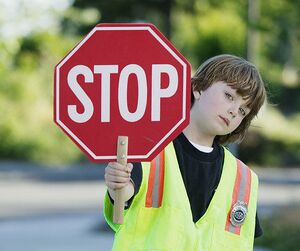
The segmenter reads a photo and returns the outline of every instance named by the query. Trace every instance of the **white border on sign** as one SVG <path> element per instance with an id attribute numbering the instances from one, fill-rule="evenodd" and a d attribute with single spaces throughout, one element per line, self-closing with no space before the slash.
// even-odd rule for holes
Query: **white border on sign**
<path id="1" fill-rule="evenodd" d="M 74 55 L 75 52 L 93 35 L 96 31 L 113 30 L 146 30 L 151 33 L 152 36 L 155 37 L 162 46 L 183 66 L 183 82 L 184 80 L 183 89 L 183 116 L 181 120 L 158 142 L 146 155 L 128 155 L 128 158 L 141 159 L 145 159 L 149 157 L 162 143 L 167 138 L 173 133 L 186 118 L 186 75 L 187 65 L 164 41 L 148 26 L 140 26 L 134 27 L 130 26 L 126 27 L 122 26 L 120 27 L 95 27 L 75 48 L 57 65 L 56 70 L 56 121 L 76 142 L 96 160 L 101 160 L 116 159 L 117 155 L 109 156 L 98 156 L 87 147 L 67 126 L 60 120 L 59 113 L 59 70 L 67 60 Z"/>

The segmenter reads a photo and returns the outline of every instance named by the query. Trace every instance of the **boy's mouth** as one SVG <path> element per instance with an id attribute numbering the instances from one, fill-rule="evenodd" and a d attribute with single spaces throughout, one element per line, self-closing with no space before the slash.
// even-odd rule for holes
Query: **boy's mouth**
<path id="1" fill-rule="evenodd" d="M 230 121 L 228 119 L 221 116 L 219 116 L 224 122 L 228 127 L 230 123 Z"/>

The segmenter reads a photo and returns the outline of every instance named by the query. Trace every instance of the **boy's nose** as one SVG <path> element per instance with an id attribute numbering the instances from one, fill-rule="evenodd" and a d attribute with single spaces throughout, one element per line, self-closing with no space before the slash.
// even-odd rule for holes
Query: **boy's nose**
<path id="1" fill-rule="evenodd" d="M 236 117 L 236 113 L 235 115 L 233 111 L 231 111 L 229 112 L 233 119 L 234 118 Z"/>
<path id="2" fill-rule="evenodd" d="M 237 116 L 237 112 L 235 108 L 234 107 L 230 107 L 232 108 L 229 108 L 228 112 L 232 118 L 235 118 Z"/>

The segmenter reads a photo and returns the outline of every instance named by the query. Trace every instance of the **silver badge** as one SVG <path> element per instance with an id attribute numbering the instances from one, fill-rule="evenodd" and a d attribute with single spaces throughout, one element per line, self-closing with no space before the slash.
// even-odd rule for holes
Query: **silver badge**
<path id="1" fill-rule="evenodd" d="M 244 223 L 247 213 L 247 206 L 244 202 L 240 201 L 237 201 L 233 207 L 230 216 L 230 220 L 231 224 L 237 227 L 242 225 Z"/>

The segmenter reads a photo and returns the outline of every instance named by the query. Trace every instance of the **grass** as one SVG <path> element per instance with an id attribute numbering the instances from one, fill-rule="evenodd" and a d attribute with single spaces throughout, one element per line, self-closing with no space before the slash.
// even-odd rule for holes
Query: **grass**
<path id="1" fill-rule="evenodd" d="M 266 218 L 261 218 L 261 224 L 264 231 L 264 235 L 256 240 L 255 241 L 255 245 L 258 246 L 269 248 L 274 251 L 300 251 L 300 242 L 299 238 L 300 228 L 300 205 L 295 206 L 291 206 L 281 207 L 275 211 L 272 215 Z"/>

